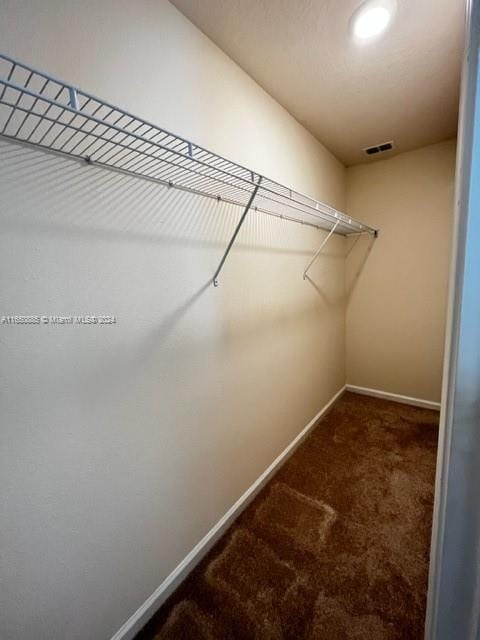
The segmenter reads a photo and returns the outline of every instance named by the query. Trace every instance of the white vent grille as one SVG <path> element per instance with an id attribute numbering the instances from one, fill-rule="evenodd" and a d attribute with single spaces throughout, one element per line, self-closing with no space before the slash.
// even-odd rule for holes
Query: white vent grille
<path id="1" fill-rule="evenodd" d="M 363 151 L 366 155 L 371 156 L 386 152 L 392 150 L 394 147 L 394 141 L 388 141 L 386 142 L 380 143 L 376 145 L 368 147 L 363 149 Z"/>

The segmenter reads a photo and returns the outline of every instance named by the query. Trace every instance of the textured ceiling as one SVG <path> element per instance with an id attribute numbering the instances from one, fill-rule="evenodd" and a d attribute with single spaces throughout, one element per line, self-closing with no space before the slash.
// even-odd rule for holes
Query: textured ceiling
<path id="1" fill-rule="evenodd" d="M 377 40 L 359 45 L 351 39 L 349 21 L 362 0 L 171 0 L 174 5 L 195 24 L 338 157 L 346 166 L 367 160 L 362 148 L 393 139 L 396 146 L 392 154 L 426 145 L 454 136 L 456 132 L 463 36 L 464 0 L 398 0 L 395 18 L 387 32 Z"/>

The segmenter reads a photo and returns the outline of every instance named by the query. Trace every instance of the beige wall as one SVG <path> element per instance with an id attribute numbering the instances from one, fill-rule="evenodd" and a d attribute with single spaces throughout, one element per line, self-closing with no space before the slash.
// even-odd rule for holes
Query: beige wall
<path id="1" fill-rule="evenodd" d="M 451 140 L 397 156 L 391 159 L 352 167 L 347 170 L 347 209 L 349 213 L 380 229 L 379 237 L 371 247 L 368 238 L 360 238 L 353 247 L 353 240 L 348 240 L 346 280 L 347 298 L 347 383 L 433 401 L 440 401 L 447 292 L 452 224 L 455 157 L 455 141 Z"/>
<path id="2" fill-rule="evenodd" d="M 115 314 L 116 327 L 0 326 L 1 433 L 0 444 L 0 637 L 4 640 L 107 640 L 141 604 L 345 382 L 344 239 L 337 237 L 311 273 L 316 286 L 302 280 L 303 267 L 324 236 L 310 228 L 251 213 L 215 289 L 208 284 L 240 213 L 235 208 L 4 142 L 0 151 L 0 310 L 9 314 Z M 343 208 L 346 170 L 317 141 L 169 4 L 160 0 L 0 0 L 0 39 L 3 51 L 44 69 L 269 176 Z"/>

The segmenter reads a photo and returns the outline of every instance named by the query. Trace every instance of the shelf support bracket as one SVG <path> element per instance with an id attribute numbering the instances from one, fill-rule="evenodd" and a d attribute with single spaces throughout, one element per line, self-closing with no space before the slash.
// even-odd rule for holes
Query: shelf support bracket
<path id="1" fill-rule="evenodd" d="M 334 225 L 313 256 L 307 265 L 303 273 L 303 279 L 305 280 L 307 277 L 307 273 L 313 264 L 321 253 L 324 248 L 335 231 L 340 222 L 341 221 L 337 220 Z"/>
<path id="2" fill-rule="evenodd" d="M 77 90 L 73 87 L 68 87 L 69 97 L 69 103 L 70 107 L 76 111 L 79 111 L 79 104 Z"/>
<path id="3" fill-rule="evenodd" d="M 217 268 L 213 277 L 213 283 L 216 288 L 218 285 L 218 277 L 222 269 L 228 255 L 242 226 L 247 214 L 250 209 L 257 194 L 259 188 L 260 186 L 261 176 L 259 182 L 255 186 L 254 190 L 251 194 L 247 204 L 238 223 L 232 236 L 228 244 L 220 262 Z"/>

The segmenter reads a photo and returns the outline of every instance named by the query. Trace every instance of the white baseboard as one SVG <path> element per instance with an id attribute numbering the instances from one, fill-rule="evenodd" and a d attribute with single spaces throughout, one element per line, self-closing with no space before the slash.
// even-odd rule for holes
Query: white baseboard
<path id="1" fill-rule="evenodd" d="M 347 384 L 345 388 L 349 391 L 360 394 L 384 399 L 405 404 L 436 410 L 440 410 L 441 406 L 440 403 L 422 399 L 396 394 L 379 390 L 373 389 Z"/>
<path id="2" fill-rule="evenodd" d="M 239 499 L 165 579 L 153 593 L 123 625 L 114 635 L 111 640 L 132 640 L 165 601 L 207 553 L 233 522 L 248 505 L 278 469 L 292 454 L 320 419 L 330 408 L 345 390 L 344 386 L 330 400 L 312 419 L 306 426 Z"/>

